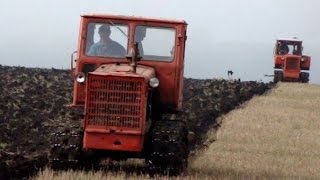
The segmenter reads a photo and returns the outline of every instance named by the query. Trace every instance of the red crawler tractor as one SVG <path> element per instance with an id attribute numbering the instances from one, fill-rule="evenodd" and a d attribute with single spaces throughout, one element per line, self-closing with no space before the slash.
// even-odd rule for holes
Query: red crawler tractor
<path id="1" fill-rule="evenodd" d="M 309 82 L 309 73 L 304 71 L 310 70 L 310 64 L 311 60 L 310 56 L 303 55 L 302 52 L 303 50 L 302 41 L 295 39 L 280 39 L 276 41 L 276 42 L 274 54 L 274 60 L 275 64 L 274 68 L 276 69 L 274 72 L 274 82 L 283 81 L 297 82 L 301 82 L 305 83 Z"/>
<path id="2" fill-rule="evenodd" d="M 101 158 L 106 157 L 113 159 L 144 158 L 148 169 L 153 172 L 163 172 L 171 174 L 180 173 L 187 165 L 188 153 L 188 131 L 185 123 L 180 117 L 182 105 L 184 61 L 187 22 L 180 20 L 157 19 L 128 16 L 100 15 L 82 15 L 77 56 L 71 63 L 76 62 L 72 71 L 74 78 L 73 106 L 83 109 L 83 126 L 75 128 L 68 127 L 66 131 L 60 131 L 54 134 L 50 157 L 51 168 L 64 168 L 85 166 L 91 164 L 98 164 Z"/>

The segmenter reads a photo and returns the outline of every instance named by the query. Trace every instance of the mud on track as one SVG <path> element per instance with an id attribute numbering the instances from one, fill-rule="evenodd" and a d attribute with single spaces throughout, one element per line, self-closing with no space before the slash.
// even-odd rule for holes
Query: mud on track
<path id="1" fill-rule="evenodd" d="M 59 127 L 71 127 L 80 123 L 74 116 L 79 115 L 79 111 L 71 110 L 65 106 L 71 102 L 72 84 L 72 79 L 69 70 L 47 69 L 1 66 L 0 64 L 0 173 L 0 179 L 7 178 L 25 178 L 37 172 L 39 168 L 43 168 L 47 163 L 47 156 L 49 149 L 49 141 L 51 134 L 59 129 Z M 201 145 L 204 139 L 204 136 L 208 129 L 213 127 L 217 128 L 219 125 L 216 121 L 217 117 L 233 109 L 243 102 L 250 99 L 254 95 L 258 95 L 273 87 L 273 85 L 259 82 L 244 82 L 210 79 L 203 80 L 186 78 L 185 80 L 184 101 L 184 118 L 188 125 L 189 129 L 195 133 L 195 141 L 188 147 L 192 150 Z"/>

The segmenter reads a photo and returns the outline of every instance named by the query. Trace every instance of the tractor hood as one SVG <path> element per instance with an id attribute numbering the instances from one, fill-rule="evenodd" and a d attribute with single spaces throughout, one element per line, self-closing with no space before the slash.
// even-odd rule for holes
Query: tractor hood
<path id="1" fill-rule="evenodd" d="M 94 71 L 89 73 L 91 74 L 98 75 L 102 75 L 121 76 L 140 77 L 144 77 L 146 80 L 147 81 L 152 78 L 155 77 L 155 69 L 151 67 L 140 65 L 139 64 L 136 68 L 136 72 L 133 72 L 132 68 L 133 67 L 127 64 L 105 64 L 100 66 Z"/>
<path id="2" fill-rule="evenodd" d="M 303 57 L 300 55 L 295 55 L 289 54 L 287 55 L 283 55 L 283 57 L 288 58 L 296 58 L 297 59 Z"/>
<path id="3" fill-rule="evenodd" d="M 280 60 L 283 60 L 289 58 L 293 58 L 297 59 L 303 57 L 300 55 L 286 54 L 284 55 L 276 55 L 275 57 Z"/>

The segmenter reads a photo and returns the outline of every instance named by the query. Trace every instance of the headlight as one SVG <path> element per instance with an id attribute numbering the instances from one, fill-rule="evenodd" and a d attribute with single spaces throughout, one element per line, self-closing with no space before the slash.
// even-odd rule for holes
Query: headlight
<path id="1" fill-rule="evenodd" d="M 76 81 L 79 83 L 84 83 L 85 81 L 85 74 L 82 72 L 80 72 L 76 77 Z"/>
<path id="2" fill-rule="evenodd" d="M 159 79 L 155 77 L 154 77 L 149 80 L 149 85 L 154 88 L 159 86 Z"/>
<path id="3" fill-rule="evenodd" d="M 301 60 L 303 63 L 306 59 L 305 58 L 301 58 Z"/>

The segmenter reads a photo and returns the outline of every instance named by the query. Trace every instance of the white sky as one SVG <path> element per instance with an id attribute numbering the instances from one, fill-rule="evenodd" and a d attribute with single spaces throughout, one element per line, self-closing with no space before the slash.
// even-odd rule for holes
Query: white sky
<path id="1" fill-rule="evenodd" d="M 320 12 L 320 0 L 314 0 L 183 0 L 123 0 L 119 1 L 101 0 L 80 1 L 76 0 L 30 0 L 26 1 L 10 0 L 0 0 L 0 64 L 9 65 L 19 65 L 31 67 L 42 67 L 69 68 L 71 52 L 76 51 L 79 26 L 80 14 L 89 13 L 103 13 L 185 19 L 188 23 L 188 35 L 186 55 L 185 76 L 199 78 L 227 77 L 227 70 L 233 70 L 236 77 L 245 80 L 272 80 L 262 76 L 273 73 L 273 47 L 276 37 L 297 37 L 304 40 L 305 54 L 312 56 L 312 63 L 310 75 L 310 82 L 320 84 L 320 26 L 319 22 Z"/>

